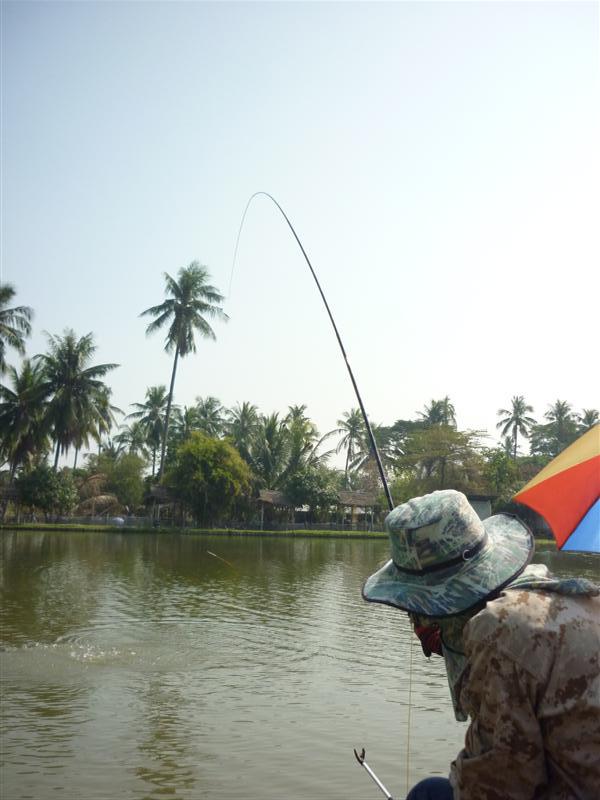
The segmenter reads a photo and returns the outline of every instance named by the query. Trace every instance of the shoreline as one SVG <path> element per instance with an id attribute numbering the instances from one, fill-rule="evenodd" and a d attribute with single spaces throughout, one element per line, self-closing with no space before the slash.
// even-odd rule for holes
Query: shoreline
<path id="1" fill-rule="evenodd" d="M 19 524 L 0 524 L 0 532 L 12 531 L 21 532 L 84 532 L 95 533 L 102 532 L 128 534 L 135 533 L 169 535 L 188 535 L 256 537 L 309 538 L 370 539 L 387 539 L 387 532 L 381 531 L 307 530 L 309 529 L 283 530 L 276 531 L 228 528 L 212 529 L 203 528 L 143 527 L 133 527 L 110 525 L 92 525 L 61 523 L 23 523 Z M 553 539 L 534 537 L 536 545 L 548 545 L 555 544 Z"/>
<path id="2" fill-rule="evenodd" d="M 0 532 L 10 531 L 23 532 L 87 532 L 92 533 L 103 532 L 127 534 L 134 533 L 169 535 L 189 535 L 193 534 L 221 536 L 250 536 L 324 538 L 336 538 L 387 539 L 387 534 L 383 531 L 370 531 L 316 530 L 301 529 L 291 530 L 260 530 L 228 528 L 210 529 L 206 528 L 142 527 L 107 525 L 56 523 L 22 523 L 20 524 L 0 524 Z"/>

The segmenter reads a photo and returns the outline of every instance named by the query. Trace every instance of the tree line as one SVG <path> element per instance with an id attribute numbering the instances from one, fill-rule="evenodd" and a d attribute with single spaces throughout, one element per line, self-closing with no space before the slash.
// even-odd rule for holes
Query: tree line
<path id="1" fill-rule="evenodd" d="M 140 313 L 152 319 L 145 330 L 148 335 L 165 330 L 164 348 L 173 358 L 169 384 L 146 387 L 145 396 L 126 413 L 113 404 L 107 379 L 117 363 L 94 364 L 96 348 L 92 332 L 80 337 L 68 328 L 60 335 L 47 334 L 47 351 L 27 358 L 26 341 L 31 332 L 33 309 L 13 304 L 16 291 L 10 284 L 0 285 L 0 456 L 4 466 L 3 483 L 17 487 L 21 503 L 48 513 L 137 512 L 152 499 L 151 485 L 161 485 L 176 506 L 182 522 L 189 518 L 204 524 L 250 519 L 257 513 L 253 499 L 261 488 L 279 489 L 297 506 L 307 506 L 314 519 L 328 517 L 340 489 L 380 493 L 381 486 L 361 413 L 355 408 L 342 413 L 336 428 L 321 435 L 304 405 L 292 405 L 284 412 L 262 413 L 248 400 L 226 409 L 216 397 L 197 397 L 194 404 L 181 406 L 174 402 L 178 362 L 195 351 L 197 338 L 217 338 L 210 321 L 227 322 L 221 293 L 211 284 L 207 268 L 194 261 L 173 277 L 165 273 L 165 301 Z M 490 494 L 499 508 L 548 461 L 600 420 L 597 409 L 576 410 L 564 399 L 550 404 L 539 422 L 523 395 L 514 395 L 508 407 L 499 409 L 497 428 L 503 438 L 501 445 L 488 446 L 486 431 L 458 430 L 455 409 L 449 397 L 431 400 L 414 418 L 372 427 L 395 502 L 436 489 L 452 487 L 473 494 Z M 344 469 L 330 466 L 334 453 L 343 454 Z M 72 467 L 59 469 L 59 459 L 73 453 Z M 23 358 L 17 367 L 7 362 L 11 349 Z M 81 466 L 78 454 L 93 447 Z"/>

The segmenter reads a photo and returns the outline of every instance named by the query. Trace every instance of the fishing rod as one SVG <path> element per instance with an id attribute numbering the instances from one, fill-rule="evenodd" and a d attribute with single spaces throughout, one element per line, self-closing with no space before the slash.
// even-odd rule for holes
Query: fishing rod
<path id="1" fill-rule="evenodd" d="M 264 196 L 271 200 L 278 209 L 289 227 L 305 259 L 320 294 L 332 326 L 358 401 L 369 439 L 371 450 L 376 460 L 379 473 L 390 511 L 394 509 L 394 504 L 375 439 L 348 357 L 332 313 L 315 271 L 301 242 L 291 222 L 282 207 L 272 195 L 263 191 L 254 193 L 249 199 L 243 214 L 239 229 L 235 247 L 233 265 L 235 265 L 240 237 L 245 218 L 249 207 L 254 198 L 258 196 Z"/>
<path id="2" fill-rule="evenodd" d="M 354 754 L 359 764 L 364 767 L 369 775 L 381 791 L 385 796 L 387 800 L 394 800 L 391 794 L 374 772 L 366 762 L 365 759 L 365 749 L 363 748 L 360 754 L 354 748 Z"/>

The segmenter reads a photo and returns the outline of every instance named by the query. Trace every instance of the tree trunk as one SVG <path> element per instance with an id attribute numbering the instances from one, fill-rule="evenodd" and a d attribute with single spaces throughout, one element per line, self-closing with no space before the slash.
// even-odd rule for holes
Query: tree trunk
<path id="1" fill-rule="evenodd" d="M 168 434 L 168 429 L 171 409 L 174 386 L 179 354 L 179 344 L 177 344 L 175 354 L 171 379 L 166 412 L 161 455 L 158 478 L 160 482 L 163 475 L 165 457 Z"/>
<path id="2" fill-rule="evenodd" d="M 75 448 L 75 454 L 73 466 L 73 470 L 75 470 L 77 466 L 77 462 L 79 450 L 79 448 Z"/>
<path id="3" fill-rule="evenodd" d="M 349 479 L 348 475 L 349 473 L 350 451 L 350 445 L 347 450 L 347 454 L 345 468 L 345 483 L 346 489 L 350 489 L 349 483 Z"/>
<path id="4" fill-rule="evenodd" d="M 60 452 L 60 441 L 57 441 L 57 445 L 56 450 L 54 462 L 54 471 L 57 471 L 58 467 L 58 463 Z"/>

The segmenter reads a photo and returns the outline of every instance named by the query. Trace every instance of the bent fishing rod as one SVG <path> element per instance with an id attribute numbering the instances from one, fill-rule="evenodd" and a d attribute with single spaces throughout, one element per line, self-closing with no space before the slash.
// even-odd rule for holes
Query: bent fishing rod
<path id="1" fill-rule="evenodd" d="M 248 210 L 255 197 L 262 196 L 267 197 L 278 209 L 292 233 L 300 249 L 316 285 L 330 320 L 358 402 L 369 440 L 371 450 L 376 460 L 379 473 L 390 511 L 395 507 L 384 470 L 381 458 L 362 398 L 355 378 L 340 334 L 331 310 L 315 271 L 298 235 L 290 220 L 281 206 L 273 196 L 267 192 L 259 191 L 252 194 L 248 201 L 241 220 L 235 246 L 229 290 L 231 294 L 231 282 L 236 261 L 241 233 Z M 364 768 L 386 798 L 386 800 L 395 800 L 365 760 L 365 752 L 364 747 L 359 755 L 355 748 L 354 754 L 359 764 Z"/>
<path id="2" fill-rule="evenodd" d="M 317 276 L 299 237 L 290 220 L 281 206 L 271 194 L 263 191 L 254 193 L 249 199 L 242 217 L 234 251 L 233 266 L 235 266 L 240 237 L 245 218 L 250 205 L 255 197 L 264 196 L 271 200 L 280 212 L 292 233 L 302 253 L 314 280 L 330 320 L 354 390 L 365 425 L 371 449 L 376 461 L 379 473 L 390 511 L 394 508 L 393 501 L 378 448 L 375 439 L 349 360 L 333 315 Z"/>

